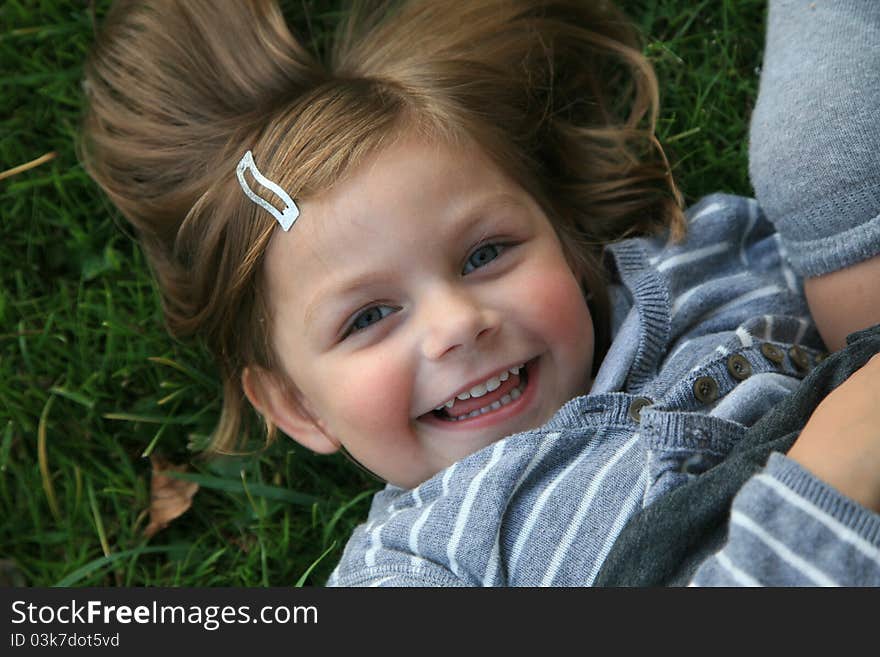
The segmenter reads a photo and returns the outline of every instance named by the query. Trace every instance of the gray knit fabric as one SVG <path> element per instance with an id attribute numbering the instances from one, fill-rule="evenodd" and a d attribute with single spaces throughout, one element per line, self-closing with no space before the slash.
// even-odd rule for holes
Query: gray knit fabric
<path id="1" fill-rule="evenodd" d="M 801 276 L 817 276 L 860 262 L 880 252 L 880 123 L 880 2 L 876 0 L 775 0 L 769 4 L 766 45 L 758 102 L 752 117 L 750 143 L 750 173 L 758 204 L 783 237 L 791 266 Z"/>

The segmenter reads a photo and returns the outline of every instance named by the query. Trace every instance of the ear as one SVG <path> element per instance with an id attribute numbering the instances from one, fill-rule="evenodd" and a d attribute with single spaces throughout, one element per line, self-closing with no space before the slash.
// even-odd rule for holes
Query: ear
<path id="1" fill-rule="evenodd" d="M 316 453 L 328 454 L 338 451 L 341 445 L 337 440 L 327 433 L 324 426 L 312 412 L 306 400 L 295 398 L 275 377 L 257 367 L 245 367 L 242 373 L 242 387 L 250 403 L 264 416 L 297 442 Z"/>

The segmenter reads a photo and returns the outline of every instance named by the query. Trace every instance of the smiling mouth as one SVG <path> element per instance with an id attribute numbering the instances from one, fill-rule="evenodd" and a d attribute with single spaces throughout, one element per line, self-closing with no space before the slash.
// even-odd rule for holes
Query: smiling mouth
<path id="1" fill-rule="evenodd" d="M 517 375 L 512 375 L 496 390 L 478 398 L 471 398 L 464 401 L 456 400 L 455 404 L 450 408 L 445 407 L 441 410 L 435 410 L 431 412 L 437 418 L 452 422 L 461 421 L 490 413 L 507 405 L 519 398 L 525 389 L 528 381 L 528 376 L 524 366 Z"/>
<path id="2" fill-rule="evenodd" d="M 525 364 L 516 375 L 512 375 L 495 390 L 479 397 L 465 400 L 456 400 L 452 407 L 445 407 L 431 411 L 419 417 L 419 420 L 442 426 L 467 426 L 476 421 L 484 425 L 483 420 L 491 422 L 494 417 L 511 416 L 517 414 L 524 403 L 529 401 L 533 395 L 528 393 L 530 377 L 537 359 L 533 359 Z M 523 398 L 527 395 L 528 399 Z"/>

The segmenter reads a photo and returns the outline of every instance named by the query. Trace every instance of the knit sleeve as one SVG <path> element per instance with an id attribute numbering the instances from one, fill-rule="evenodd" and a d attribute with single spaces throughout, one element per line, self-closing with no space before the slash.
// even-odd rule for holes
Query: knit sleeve
<path id="1" fill-rule="evenodd" d="M 727 542 L 722 549 L 702 563 L 691 582 L 691 586 L 880 586 L 880 515 L 864 508 L 815 477 L 794 461 L 778 453 L 773 453 L 763 471 L 750 479 L 737 495 L 732 506 Z"/>
<path id="2" fill-rule="evenodd" d="M 345 588 L 364 587 L 379 587 L 383 588 L 464 587 L 468 585 L 446 569 L 428 561 L 411 557 L 412 563 L 404 565 L 383 565 L 371 568 L 363 568 L 355 572 L 347 572 L 341 575 L 339 567 L 332 573 L 326 584 L 327 587 L 341 587 Z"/>
<path id="3" fill-rule="evenodd" d="M 749 154 L 750 176 L 759 204 L 780 233 L 790 264 L 799 275 L 812 277 L 838 270 L 880 254 L 880 40 L 880 3 L 863 0 L 814 1 L 810 0 L 770 0 L 764 58 L 757 103 L 751 118 Z"/>

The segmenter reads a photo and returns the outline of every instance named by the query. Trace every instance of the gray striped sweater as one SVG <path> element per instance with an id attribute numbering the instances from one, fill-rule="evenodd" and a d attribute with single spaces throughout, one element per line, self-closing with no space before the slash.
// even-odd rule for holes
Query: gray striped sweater
<path id="1" fill-rule="evenodd" d="M 389 485 L 375 496 L 366 522 L 356 529 L 327 585 L 337 586 L 590 586 L 627 519 L 637 510 L 721 461 L 750 425 L 797 386 L 824 349 L 804 302 L 801 278 L 788 267 L 779 236 L 753 199 L 717 194 L 704 199 L 688 211 L 689 237 L 683 244 L 667 246 L 662 239 L 631 239 L 607 248 L 613 277 L 613 342 L 589 394 L 569 401 L 545 426 L 503 439 L 457 462 L 410 491 Z M 727 543 L 697 568 L 694 585 L 767 584 L 771 585 L 880 584 L 880 517 L 849 500 L 781 454 L 773 454 L 764 470 L 746 483 L 734 501 Z"/>

